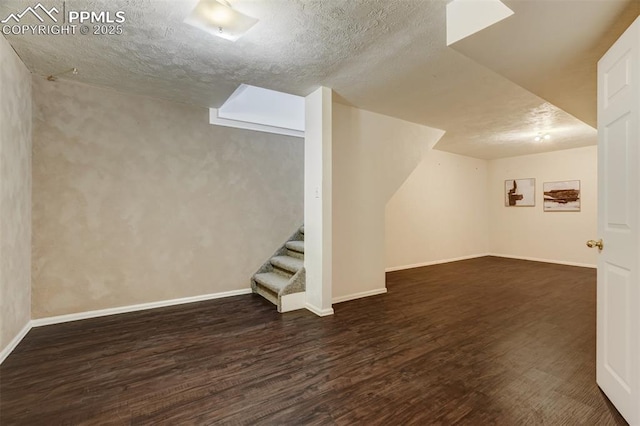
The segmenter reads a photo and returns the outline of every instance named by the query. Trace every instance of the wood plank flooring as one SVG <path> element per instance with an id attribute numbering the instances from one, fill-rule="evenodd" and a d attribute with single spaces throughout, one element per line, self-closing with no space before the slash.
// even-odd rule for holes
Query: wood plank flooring
<path id="1" fill-rule="evenodd" d="M 576 424 L 595 425 L 626 424 L 595 385 L 595 270 L 489 257 L 387 274 L 388 294 L 334 305 L 335 316 L 320 318 L 304 310 L 280 315 L 270 303 L 251 295 L 76 322 L 33 329 L 0 368 L 0 425 L 193 424 L 338 425 L 462 424 L 475 425 Z"/>

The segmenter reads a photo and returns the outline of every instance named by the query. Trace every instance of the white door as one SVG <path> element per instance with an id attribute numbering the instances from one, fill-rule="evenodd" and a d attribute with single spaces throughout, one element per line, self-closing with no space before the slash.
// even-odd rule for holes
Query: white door
<path id="1" fill-rule="evenodd" d="M 597 285 L 597 383 L 628 422 L 632 425 L 640 425 L 640 181 L 640 17 L 620 38 L 598 63 L 598 189 L 599 193 L 598 210 L 598 232 L 603 244 L 598 260 Z"/>

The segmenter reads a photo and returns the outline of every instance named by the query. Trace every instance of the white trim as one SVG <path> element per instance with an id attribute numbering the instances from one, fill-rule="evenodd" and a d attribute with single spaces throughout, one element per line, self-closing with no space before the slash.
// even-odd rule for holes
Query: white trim
<path id="1" fill-rule="evenodd" d="M 446 259 L 431 261 L 420 263 L 401 266 L 385 268 L 385 272 L 391 272 L 409 269 L 440 264 L 472 259 L 481 257 L 492 256 L 492 254 L 486 253 L 482 254 L 478 254 L 465 256 L 454 258 Z"/>
<path id="2" fill-rule="evenodd" d="M 57 316 L 35 319 L 31 321 L 32 327 L 37 327 L 74 321 L 118 314 L 171 306 L 216 299 L 248 294 L 252 292 L 250 288 L 245 289 L 188 297 L 140 304 L 90 311 Z"/>
<path id="3" fill-rule="evenodd" d="M 289 129 L 278 127 L 229 119 L 222 118 L 218 116 L 218 109 L 214 108 L 210 108 L 210 124 L 215 125 L 250 130 L 263 132 L 304 138 L 306 132 L 292 129 Z"/>
<path id="4" fill-rule="evenodd" d="M 335 314 L 333 308 L 325 309 L 320 309 L 308 303 L 305 303 L 305 308 L 315 314 L 322 317 L 331 315 Z"/>
<path id="5" fill-rule="evenodd" d="M 492 253 L 486 256 L 491 256 L 505 258 L 521 260 L 540 262 L 547 263 L 564 265 L 596 269 L 598 265 L 592 264 L 588 264 L 576 262 L 545 259 L 523 256 L 506 255 L 502 254 Z"/>
<path id="6" fill-rule="evenodd" d="M 367 297 L 382 294 L 387 293 L 387 288 L 380 288 L 377 289 L 356 293 L 351 294 L 334 298 L 333 297 L 332 303 L 339 303 L 348 301 Z"/>
<path id="7" fill-rule="evenodd" d="M 305 308 L 306 296 L 306 292 L 298 292 L 296 293 L 288 294 L 281 297 L 281 313 L 283 313 L 301 309 Z"/>
<path id="8" fill-rule="evenodd" d="M 11 341 L 0 353 L 0 364 L 2 364 L 5 360 L 17 346 L 32 328 L 32 321 L 29 321 Z"/>

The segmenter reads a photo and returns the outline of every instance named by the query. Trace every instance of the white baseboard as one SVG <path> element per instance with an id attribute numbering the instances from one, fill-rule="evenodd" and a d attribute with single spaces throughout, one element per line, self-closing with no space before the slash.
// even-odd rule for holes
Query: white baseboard
<path id="1" fill-rule="evenodd" d="M 384 272 L 391 272 L 421 267 L 454 262 L 459 261 L 489 256 L 493 254 L 485 253 L 483 254 L 477 254 L 459 257 L 454 258 L 431 261 L 413 264 L 386 268 Z"/>
<path id="2" fill-rule="evenodd" d="M 300 292 L 281 296 L 281 313 L 289 312 L 305 308 L 306 298 L 306 292 Z"/>
<path id="3" fill-rule="evenodd" d="M 195 296 L 154 302 L 97 310 L 43 318 L 35 319 L 31 321 L 32 327 L 37 327 L 68 322 L 86 319 L 118 314 L 171 306 L 210 300 L 247 294 L 251 294 L 251 288 L 238 290 Z"/>
<path id="4" fill-rule="evenodd" d="M 351 294 L 334 298 L 333 297 L 332 303 L 339 303 L 348 301 L 367 297 L 386 293 L 388 288 L 380 288 L 377 289 L 356 293 Z"/>
<path id="5" fill-rule="evenodd" d="M 331 315 L 335 314 L 333 308 L 323 309 L 318 308 L 313 305 L 306 303 L 304 307 L 308 310 L 317 315 L 322 317 Z"/>
<path id="6" fill-rule="evenodd" d="M 537 258 L 533 257 L 519 256 L 492 253 L 487 255 L 488 256 L 507 258 L 519 260 L 533 261 L 538 262 L 557 264 L 569 266 L 573 266 L 580 267 L 596 269 L 598 265 L 574 262 L 568 261 L 563 261 L 548 259 Z"/>
<path id="7" fill-rule="evenodd" d="M 32 328 L 32 321 L 29 321 L 11 341 L 0 353 L 0 364 L 2 364 L 5 360 L 17 346 Z"/>

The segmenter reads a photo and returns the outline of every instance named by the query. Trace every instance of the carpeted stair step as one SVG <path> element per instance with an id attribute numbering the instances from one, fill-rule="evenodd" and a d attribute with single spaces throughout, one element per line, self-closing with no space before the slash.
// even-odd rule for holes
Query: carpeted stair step
<path id="1" fill-rule="evenodd" d="M 258 284 L 263 286 L 277 294 L 289 283 L 289 278 L 277 273 L 273 272 L 268 272 L 266 273 L 260 273 L 255 275 L 254 279 Z"/>
<path id="2" fill-rule="evenodd" d="M 289 272 L 293 274 L 297 273 L 304 265 L 304 260 L 298 258 L 282 255 L 284 256 L 275 256 L 270 259 L 270 263 L 274 266 L 285 271 Z"/>
<path id="3" fill-rule="evenodd" d="M 264 287 L 260 285 L 256 285 L 255 292 L 256 294 L 260 295 L 275 305 L 278 306 L 278 295 L 274 293 L 265 287 Z"/>
<path id="4" fill-rule="evenodd" d="M 285 246 L 289 250 L 299 253 L 304 254 L 304 241 L 288 241 Z"/>

